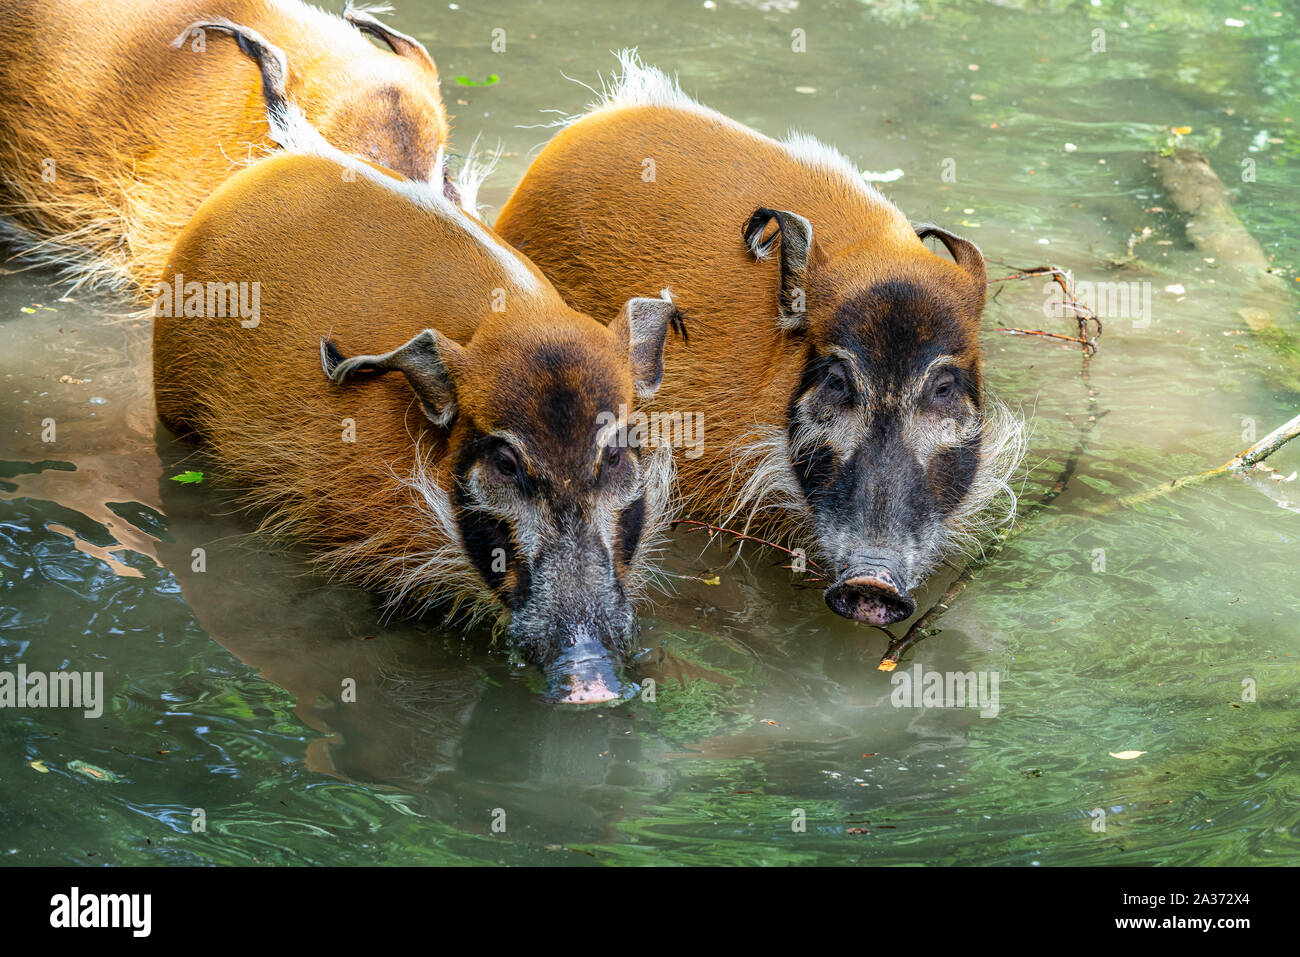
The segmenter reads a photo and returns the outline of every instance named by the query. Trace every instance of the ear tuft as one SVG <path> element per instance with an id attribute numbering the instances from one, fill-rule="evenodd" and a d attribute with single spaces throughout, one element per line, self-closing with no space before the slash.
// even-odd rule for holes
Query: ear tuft
<path id="1" fill-rule="evenodd" d="M 327 378 L 333 379 L 334 373 L 338 366 L 343 362 L 345 358 L 332 341 L 326 338 L 321 338 L 320 349 L 322 368 Z"/>
<path id="2" fill-rule="evenodd" d="M 743 233 L 745 241 L 755 258 L 761 260 L 768 258 L 780 235 L 779 228 L 773 231 L 770 237 L 763 239 L 766 228 L 776 217 L 776 211 L 760 206 L 751 216 L 744 228 Z"/>
<path id="3" fill-rule="evenodd" d="M 670 319 L 670 327 L 673 333 L 679 336 L 684 344 L 689 344 L 689 332 L 686 324 L 687 316 L 678 308 L 673 300 L 670 288 L 664 288 L 660 293 L 660 298 L 673 304 L 673 313 Z"/>

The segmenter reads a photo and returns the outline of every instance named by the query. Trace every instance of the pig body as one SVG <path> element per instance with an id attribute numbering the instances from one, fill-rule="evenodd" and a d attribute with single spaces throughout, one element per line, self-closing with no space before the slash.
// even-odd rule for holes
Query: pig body
<path id="1" fill-rule="evenodd" d="M 616 695 L 617 668 L 633 645 L 633 603 L 669 502 L 671 459 L 616 444 L 601 418 L 654 390 L 672 307 L 660 299 L 634 299 L 609 329 L 569 308 L 540 273 L 481 223 L 454 207 L 436 186 L 405 181 L 331 149 L 289 110 L 276 135 L 296 152 L 263 160 L 229 180 L 203 204 L 177 244 L 155 293 L 154 374 L 158 414 L 173 431 L 200 437 L 220 465 L 220 476 L 265 510 L 264 528 L 310 545 L 326 573 L 385 593 L 391 602 L 418 610 L 436 605 L 498 620 L 512 647 L 525 659 L 551 669 L 555 697 L 570 701 L 600 701 Z M 258 308 L 213 311 L 212 289 Z"/>
<path id="2" fill-rule="evenodd" d="M 257 55 L 285 61 L 287 91 L 332 144 L 412 178 L 443 184 L 447 120 L 439 93 L 436 67 L 422 46 L 348 3 L 348 21 L 296 0 L 53 0 L 0 0 L 0 219 L 18 251 L 60 267 L 66 279 L 121 288 L 151 283 L 160 272 L 168 252 L 202 200 L 230 174 L 271 147 Z M 366 34 L 383 40 L 390 49 L 378 48 Z"/>
<path id="3" fill-rule="evenodd" d="M 909 592 L 950 552 L 973 542 L 1015 504 L 1007 482 L 1023 451 L 1020 423 L 983 391 L 978 332 L 987 281 L 982 257 L 973 245 L 936 227 L 916 228 L 836 151 L 805 135 L 773 140 L 692 101 L 669 78 L 623 54 L 624 73 L 591 111 L 571 121 L 537 157 L 495 224 L 500 234 L 535 261 L 573 306 L 598 318 L 610 318 L 630 288 L 668 287 L 687 320 L 690 342 L 672 341 L 654 409 L 704 417 L 704 455 L 679 460 L 679 485 L 688 508 L 803 545 L 833 576 L 825 597 L 832 610 L 857 620 L 883 625 L 907 617 L 915 608 Z M 956 261 L 934 254 L 921 239 L 931 233 L 941 239 Z"/>

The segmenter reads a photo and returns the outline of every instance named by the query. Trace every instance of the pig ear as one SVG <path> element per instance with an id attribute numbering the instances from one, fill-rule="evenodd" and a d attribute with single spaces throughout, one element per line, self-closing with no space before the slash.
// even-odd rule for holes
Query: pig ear
<path id="1" fill-rule="evenodd" d="M 399 348 L 387 354 L 357 356 L 347 360 L 329 339 L 321 339 L 321 357 L 323 370 L 332 383 L 339 385 L 351 374 L 381 374 L 391 371 L 402 371 L 421 404 L 426 415 L 436 426 L 449 427 L 457 412 L 456 391 L 452 369 L 463 369 L 465 351 L 460 345 L 432 329 L 426 329 Z"/>
<path id="2" fill-rule="evenodd" d="M 285 111 L 288 104 L 287 83 L 287 59 L 283 51 L 252 29 L 220 17 L 191 23 L 170 45 L 179 50 L 193 34 L 200 31 L 215 31 L 229 34 L 234 38 L 240 50 L 257 65 L 261 74 L 263 92 L 268 110 L 273 113 Z"/>
<path id="3" fill-rule="evenodd" d="M 685 335 L 681 315 L 671 300 L 668 290 L 664 290 L 661 298 L 634 298 L 629 300 L 609 328 L 628 354 L 637 395 L 644 400 L 653 397 L 662 380 L 664 349 L 670 326 Z"/>
<path id="4" fill-rule="evenodd" d="M 780 313 L 778 324 L 783 329 L 792 331 L 807 327 L 805 278 L 812 251 L 813 229 L 809 220 L 795 213 L 760 207 L 752 215 L 743 230 L 744 239 L 753 255 L 760 260 L 767 259 L 779 237 L 781 260 Z M 769 224 L 775 220 L 777 227 L 765 240 L 764 235 Z"/>
<path id="5" fill-rule="evenodd" d="M 939 238 L 958 266 L 970 275 L 973 280 L 977 281 L 981 289 L 987 285 L 987 272 L 984 258 L 978 247 L 970 241 L 932 224 L 914 222 L 913 227 L 922 241 L 931 236 Z"/>
<path id="6" fill-rule="evenodd" d="M 416 39 L 389 27 L 374 16 L 372 11 L 385 12 L 382 7 L 366 8 L 357 8 L 353 0 L 347 0 L 343 15 L 346 20 L 360 31 L 385 43 L 394 53 L 414 60 L 427 70 L 437 76 L 436 66 L 426 48 Z"/>

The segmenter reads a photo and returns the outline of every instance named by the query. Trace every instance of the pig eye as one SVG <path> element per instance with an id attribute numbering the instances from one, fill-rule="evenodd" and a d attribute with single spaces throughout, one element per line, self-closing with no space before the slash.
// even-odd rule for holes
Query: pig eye
<path id="1" fill-rule="evenodd" d="M 850 396 L 850 390 L 846 371 L 841 362 L 834 362 L 829 368 L 823 383 L 823 387 L 827 395 L 833 399 L 839 401 L 847 400 Z"/>
<path id="2" fill-rule="evenodd" d="M 604 454 L 601 469 L 601 478 L 611 477 L 621 472 L 631 453 L 628 448 L 615 445 L 607 446 Z"/>
<path id="3" fill-rule="evenodd" d="M 956 386 L 956 380 L 954 375 L 950 372 L 943 372 L 936 379 L 932 389 L 931 394 L 934 399 L 943 399 L 948 397 L 954 393 Z"/>
<path id="4" fill-rule="evenodd" d="M 509 479 L 518 480 L 522 472 L 518 457 L 510 447 L 502 445 L 498 448 L 494 455 L 493 462 L 496 469 L 503 476 Z"/>

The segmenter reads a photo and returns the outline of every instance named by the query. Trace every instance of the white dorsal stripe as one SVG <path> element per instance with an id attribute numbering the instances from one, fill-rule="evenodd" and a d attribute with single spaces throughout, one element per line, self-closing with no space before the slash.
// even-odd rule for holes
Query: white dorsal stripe
<path id="1" fill-rule="evenodd" d="M 442 191 L 441 184 L 410 180 L 382 172 L 369 164 L 334 147 L 311 125 L 298 107 L 291 103 L 282 108 L 271 108 L 267 111 L 272 137 L 285 153 L 325 158 L 360 175 L 400 196 L 415 206 L 461 228 L 494 257 L 517 287 L 522 291 L 537 292 L 541 288 L 537 278 L 519 256 L 503 245 L 477 220 L 449 200 Z M 473 160 L 466 163 L 467 175 L 463 176 L 471 209 L 476 201 L 478 187 L 486 173 L 483 163 Z M 435 169 L 443 166 L 443 150 L 440 146 Z"/>
<path id="2" fill-rule="evenodd" d="M 838 150 L 809 134 L 792 130 L 783 140 L 774 140 L 700 103 L 682 90 L 677 80 L 657 68 L 642 64 L 635 47 L 614 52 L 620 66 L 620 72 L 608 78 L 601 76 L 597 102 L 590 104 L 586 112 L 564 118 L 559 125 L 572 125 L 587 116 L 606 111 L 635 107 L 655 106 L 693 113 L 743 132 L 760 141 L 777 144 L 796 162 L 840 180 L 870 199 L 886 202 L 882 193 L 864 178 L 861 171 Z"/>

